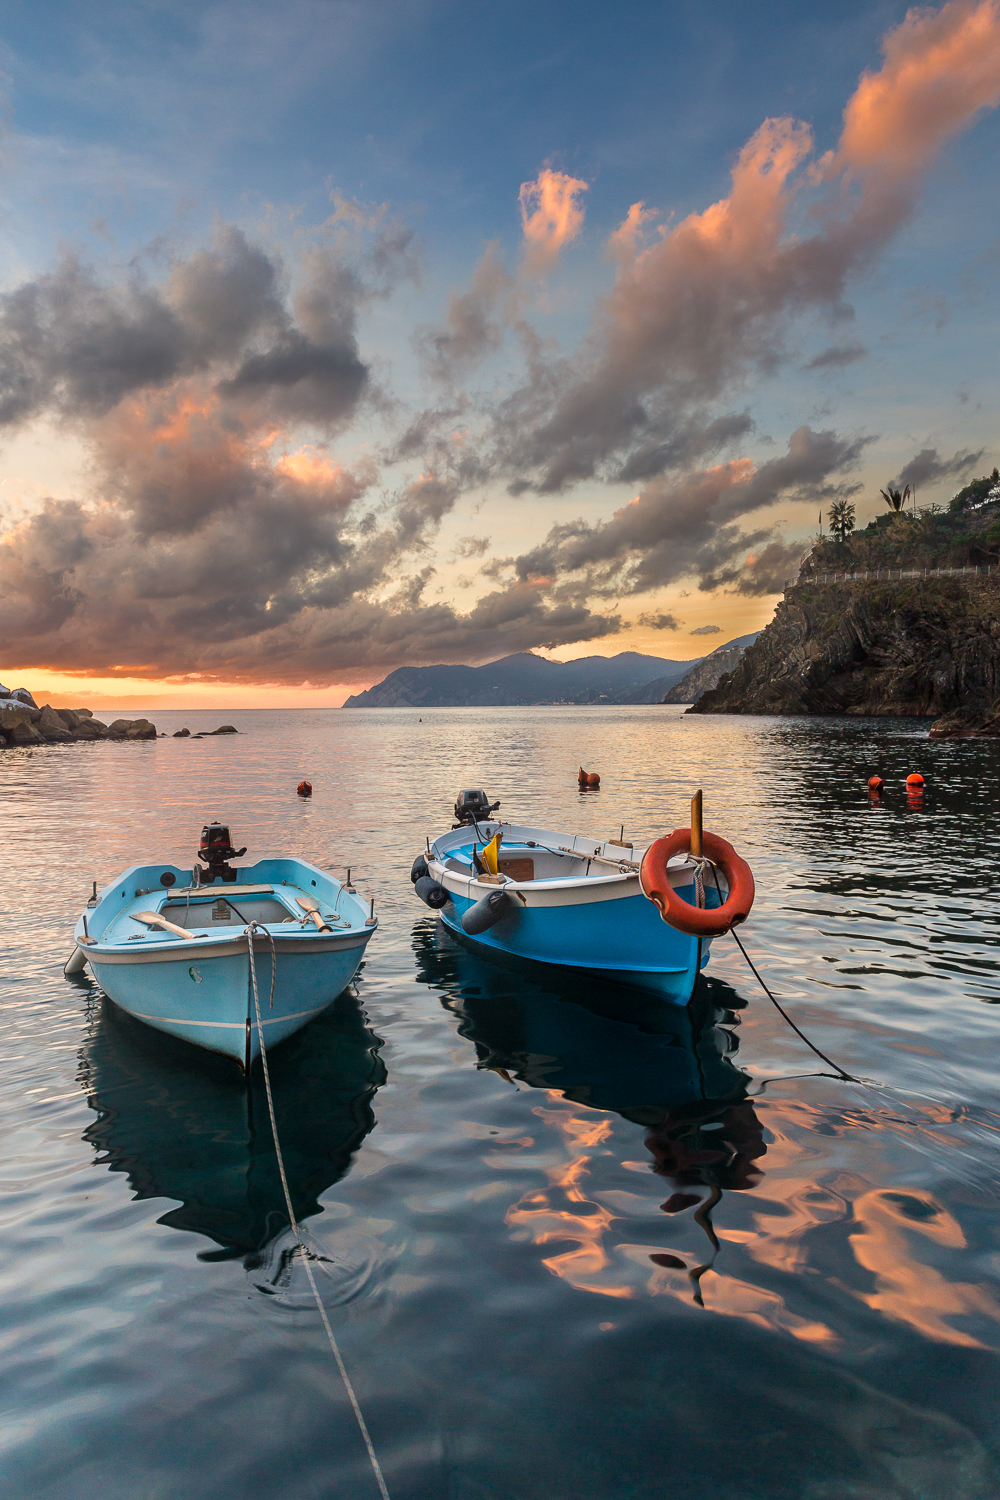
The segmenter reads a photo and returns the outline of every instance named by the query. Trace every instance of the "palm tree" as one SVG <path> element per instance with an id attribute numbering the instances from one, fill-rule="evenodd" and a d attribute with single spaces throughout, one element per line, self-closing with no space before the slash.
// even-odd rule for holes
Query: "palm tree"
<path id="1" fill-rule="evenodd" d="M 881 490 L 880 493 L 892 512 L 898 515 L 902 512 L 905 503 L 909 497 L 911 492 L 909 484 L 902 491 L 897 487 L 889 484 L 886 489 Z"/>
<path id="2" fill-rule="evenodd" d="M 828 513 L 831 531 L 839 542 L 844 543 L 848 536 L 855 528 L 855 506 L 846 500 L 838 500 L 832 505 Z"/>

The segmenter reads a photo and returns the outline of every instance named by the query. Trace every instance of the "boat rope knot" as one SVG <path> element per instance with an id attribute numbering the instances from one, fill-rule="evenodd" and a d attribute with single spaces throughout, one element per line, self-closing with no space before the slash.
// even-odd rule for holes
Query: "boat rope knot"
<path id="1" fill-rule="evenodd" d="M 259 922 L 251 921 L 245 930 L 248 941 L 251 984 L 267 1103 L 278 1168 L 289 1221 L 300 1252 L 311 1291 L 363 1439 L 382 1500 L 391 1500 L 371 1438 L 353 1386 L 315 1281 L 310 1254 L 294 1210 L 279 1139 L 264 1038 L 255 967 L 253 936 L 255 931 L 264 931 L 271 941 L 272 959 L 271 1003 L 273 1008 L 275 957 L 273 937 Z"/>

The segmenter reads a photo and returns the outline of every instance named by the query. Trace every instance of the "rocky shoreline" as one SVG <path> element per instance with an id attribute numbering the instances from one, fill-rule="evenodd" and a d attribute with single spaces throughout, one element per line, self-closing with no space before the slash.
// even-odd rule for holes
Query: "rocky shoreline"
<path id="1" fill-rule="evenodd" d="M 148 740 L 158 738 L 156 726 L 147 719 L 118 719 L 109 724 L 96 719 L 89 709 L 54 709 L 49 704 L 39 708 L 7 699 L 0 707 L 0 748 L 101 740 Z"/>
<path id="2" fill-rule="evenodd" d="M 0 700 L 0 749 L 95 741 L 146 741 L 168 736 L 158 733 L 156 726 L 148 718 L 129 719 L 119 718 L 108 724 L 96 718 L 88 708 L 58 709 L 45 705 L 40 708 L 10 696 Z M 176 732 L 172 737 L 197 739 L 238 733 L 233 725 L 224 725 L 212 731 L 202 731 L 193 735 L 186 728 Z"/>

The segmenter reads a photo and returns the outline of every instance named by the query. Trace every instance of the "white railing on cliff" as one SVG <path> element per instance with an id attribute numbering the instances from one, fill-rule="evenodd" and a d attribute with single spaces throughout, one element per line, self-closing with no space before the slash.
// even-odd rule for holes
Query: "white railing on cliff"
<path id="1" fill-rule="evenodd" d="M 978 565 L 959 568 L 882 569 L 837 573 L 827 573 L 804 576 L 797 580 L 797 584 L 843 582 L 849 582 L 867 580 L 882 580 L 886 581 L 909 578 L 934 577 L 949 575 L 986 575 L 1000 571 L 1000 567 L 993 565 Z"/>

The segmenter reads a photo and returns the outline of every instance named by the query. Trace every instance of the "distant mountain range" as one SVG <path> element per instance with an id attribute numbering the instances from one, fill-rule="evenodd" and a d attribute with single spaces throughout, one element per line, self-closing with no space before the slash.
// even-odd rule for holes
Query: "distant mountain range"
<path id="1" fill-rule="evenodd" d="M 656 703 L 696 665 L 692 660 L 678 661 L 628 652 L 611 657 L 591 656 L 564 663 L 551 661 L 531 653 L 516 653 L 478 667 L 444 665 L 399 668 L 371 688 L 346 700 L 344 708 L 525 706 L 538 704 L 633 703 Z"/>

